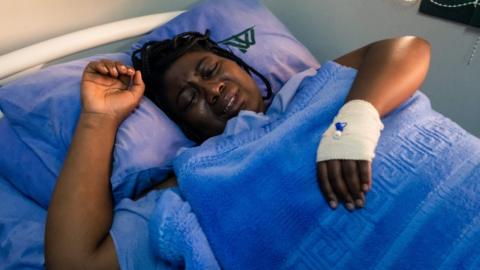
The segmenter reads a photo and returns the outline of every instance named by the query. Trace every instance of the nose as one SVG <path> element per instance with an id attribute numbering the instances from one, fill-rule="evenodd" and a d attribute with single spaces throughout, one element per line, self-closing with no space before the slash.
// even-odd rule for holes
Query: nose
<path id="1" fill-rule="evenodd" d="M 212 105 L 216 103 L 216 102 L 223 92 L 225 88 L 225 84 L 222 82 L 218 81 L 216 82 L 205 82 L 203 87 L 207 101 Z"/>

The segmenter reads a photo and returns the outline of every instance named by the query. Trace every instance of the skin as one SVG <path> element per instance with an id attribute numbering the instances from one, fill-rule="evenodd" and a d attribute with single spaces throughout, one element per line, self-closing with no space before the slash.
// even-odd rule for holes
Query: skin
<path id="1" fill-rule="evenodd" d="M 120 63 L 105 60 L 100 62 L 92 62 L 85 69 L 81 86 L 82 109 L 73 141 L 58 180 L 48 212 L 46 231 L 45 248 L 46 264 L 48 269 L 119 269 L 118 262 L 112 240 L 108 232 L 112 224 L 113 214 L 112 196 L 109 184 L 111 157 L 116 132 L 119 125 L 137 106 L 143 94 L 144 88 L 140 72 L 136 72 Z M 358 69 L 358 73 L 347 100 L 362 99 L 369 101 L 379 112 L 381 116 L 386 115 L 409 97 L 421 84 L 427 73 L 430 56 L 430 46 L 426 41 L 415 37 L 402 37 L 375 42 L 336 59 L 338 63 Z M 362 207 L 365 203 L 365 193 L 371 188 L 371 171 L 369 162 L 349 160 L 331 160 L 318 163 L 318 180 L 321 191 L 329 204 L 343 202 L 347 208 Z M 217 86 L 219 97 L 223 97 L 219 88 L 220 80 L 211 87 Z M 129 77 L 134 81 L 129 89 Z M 205 98 L 211 97 L 205 92 Z M 174 179 L 168 182 L 174 184 Z M 211 101 L 214 107 L 216 102 Z"/>
<path id="2" fill-rule="evenodd" d="M 132 68 L 127 68 L 123 64 L 109 61 L 90 62 L 84 71 L 81 87 L 82 108 L 74 137 L 58 180 L 49 208 L 47 217 L 45 243 L 45 253 L 46 265 L 48 269 L 118 269 L 119 267 L 112 239 L 109 234 L 113 216 L 113 205 L 109 179 L 111 158 L 116 131 L 120 124 L 138 104 L 142 96 L 145 88 L 139 71 L 135 72 Z M 132 87 L 128 89 L 130 77 L 133 81 Z"/>
<path id="3" fill-rule="evenodd" d="M 168 108 L 174 115 L 176 122 L 181 123 L 194 133 L 195 137 L 203 140 L 222 133 L 228 120 L 237 115 L 240 110 L 249 110 L 257 112 L 264 112 L 266 108 L 262 98 L 260 90 L 255 82 L 249 74 L 235 62 L 206 51 L 198 51 L 185 54 L 172 64 L 165 74 L 163 82 L 164 87 L 161 91 Z"/>
<path id="4" fill-rule="evenodd" d="M 358 69 L 357 76 L 345 101 L 360 99 L 368 101 L 376 108 L 381 117 L 385 116 L 405 101 L 420 87 L 428 72 L 430 60 L 430 45 L 426 40 L 412 36 L 408 36 L 400 38 L 389 39 L 376 42 L 349 53 L 335 60 L 338 63 Z M 371 189 L 372 183 L 370 162 L 349 160 L 331 160 L 317 163 L 317 176 L 322 193 L 332 208 L 336 208 L 339 202 L 344 202 L 347 209 L 352 210 L 364 207 L 365 203 L 365 193 Z"/>

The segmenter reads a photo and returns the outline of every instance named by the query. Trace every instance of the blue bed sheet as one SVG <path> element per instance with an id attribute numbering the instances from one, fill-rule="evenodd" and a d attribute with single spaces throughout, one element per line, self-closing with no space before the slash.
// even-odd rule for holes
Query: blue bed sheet
<path id="1" fill-rule="evenodd" d="M 125 199 L 116 206 L 112 233 L 122 269 L 166 269 L 175 265 L 185 265 L 192 269 L 205 265 L 209 268 L 256 269 L 479 269 L 480 263 L 477 248 L 480 244 L 480 141 L 446 118 L 432 110 L 426 97 L 420 92 L 384 120 L 385 128 L 381 137 L 373 164 L 374 187 L 367 197 L 366 209 L 350 213 L 342 209 L 334 211 L 328 208 L 318 189 L 315 174 L 315 150 L 321 135 L 341 105 L 355 76 L 353 71 L 330 62 L 323 65 L 316 76 L 304 80 L 282 118 L 274 117 L 275 121 L 234 136 L 219 136 L 208 141 L 200 147 L 183 152 L 174 163 L 182 192 L 156 191 L 138 201 Z M 44 269 L 43 242 L 46 210 L 13 187 L 0 172 L 0 269 Z M 148 229 L 154 237 L 150 239 Z"/>
<path id="2" fill-rule="evenodd" d="M 12 269 L 43 269 L 44 261 L 44 256 L 43 239 L 46 216 L 46 211 L 34 202 L 20 193 L 6 180 L 0 174 L 0 269 L 7 270 Z"/>

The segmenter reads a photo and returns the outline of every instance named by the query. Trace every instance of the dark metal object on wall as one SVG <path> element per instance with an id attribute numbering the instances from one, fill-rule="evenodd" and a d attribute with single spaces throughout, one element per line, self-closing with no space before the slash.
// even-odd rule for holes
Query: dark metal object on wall
<path id="1" fill-rule="evenodd" d="M 419 11 L 426 14 L 447 19 L 466 24 L 477 27 L 480 27 L 480 1 L 470 0 L 422 0 Z"/>

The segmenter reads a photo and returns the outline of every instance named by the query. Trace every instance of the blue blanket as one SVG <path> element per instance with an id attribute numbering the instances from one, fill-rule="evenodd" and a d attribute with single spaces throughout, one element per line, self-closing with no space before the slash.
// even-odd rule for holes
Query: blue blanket
<path id="1" fill-rule="evenodd" d="M 342 208 L 330 210 L 320 192 L 316 180 L 315 153 L 321 136 L 343 103 L 356 74 L 353 70 L 328 62 L 322 66 L 317 75 L 304 80 L 286 111 L 281 117 L 264 126 L 233 136 L 219 136 L 211 139 L 200 146 L 183 152 L 173 163 L 182 195 L 165 192 L 171 198 L 158 205 L 157 216 L 151 226 L 154 247 L 163 250 L 159 255 L 168 260 L 184 261 L 187 266 L 197 264 L 212 265 L 230 269 L 480 269 L 480 258 L 478 251 L 480 244 L 480 141 L 443 116 L 432 110 L 425 95 L 418 93 L 383 120 L 385 127 L 380 139 L 373 165 L 373 186 L 366 198 L 366 208 L 350 213 Z M 196 238 L 197 253 L 192 257 L 191 240 Z M 169 225 L 173 221 L 181 227 Z"/>

